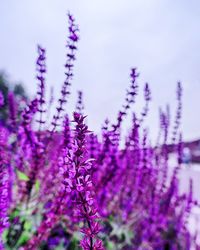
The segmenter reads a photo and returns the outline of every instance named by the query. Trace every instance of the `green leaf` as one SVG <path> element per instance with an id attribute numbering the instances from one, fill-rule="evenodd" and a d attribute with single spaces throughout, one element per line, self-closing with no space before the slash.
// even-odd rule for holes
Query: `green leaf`
<path id="1" fill-rule="evenodd" d="M 36 192 L 38 192 L 40 188 L 40 184 L 39 180 L 36 180 L 35 184 L 35 188 Z"/>
<path id="2" fill-rule="evenodd" d="M 25 244 L 30 238 L 30 234 L 28 232 L 24 231 L 20 237 L 17 243 L 18 246 L 21 246 Z"/>
<path id="3" fill-rule="evenodd" d="M 114 250 L 115 246 L 113 242 L 110 241 L 106 243 L 106 248 L 109 250 Z"/>
<path id="4" fill-rule="evenodd" d="M 19 180 L 28 181 L 29 179 L 29 177 L 25 174 L 22 172 L 18 170 L 17 171 L 17 175 L 19 179 Z"/>
<path id="5" fill-rule="evenodd" d="M 31 221 L 26 221 L 24 225 L 24 229 L 27 231 L 29 231 L 32 227 L 32 225 Z"/>
<path id="6" fill-rule="evenodd" d="M 6 242 L 8 233 L 8 229 L 7 229 L 3 231 L 2 236 L 3 242 Z"/>
<path id="7" fill-rule="evenodd" d="M 78 250 L 79 249 L 78 244 L 79 246 L 79 243 L 76 237 L 73 237 L 73 238 L 70 243 L 68 248 L 70 249 L 68 250 Z"/>
<path id="8" fill-rule="evenodd" d="M 21 211 L 17 208 L 15 208 L 15 210 L 11 213 L 9 217 L 11 221 L 18 216 L 19 216 L 20 212 Z"/>
<path id="9" fill-rule="evenodd" d="M 113 215 L 109 215 L 108 219 L 110 222 L 114 221 L 114 219 Z"/>

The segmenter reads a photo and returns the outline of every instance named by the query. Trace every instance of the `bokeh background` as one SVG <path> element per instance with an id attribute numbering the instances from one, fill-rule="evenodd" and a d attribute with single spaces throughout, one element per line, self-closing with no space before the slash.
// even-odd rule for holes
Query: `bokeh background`
<path id="1" fill-rule="evenodd" d="M 39 43 L 47 49 L 48 89 L 53 85 L 56 97 L 58 97 L 64 77 L 65 49 L 65 44 L 67 33 L 67 20 L 66 15 L 67 11 L 73 12 L 81 31 L 81 37 L 75 70 L 75 76 L 72 88 L 72 96 L 68 105 L 68 110 L 73 111 L 76 100 L 76 90 L 84 90 L 85 112 L 88 116 L 88 120 L 91 130 L 100 131 L 100 126 L 106 117 L 114 119 L 123 101 L 126 89 L 129 83 L 129 72 L 131 67 L 137 67 L 140 74 L 139 84 L 141 93 L 145 82 L 149 83 L 151 87 L 153 100 L 151 106 L 150 118 L 147 123 L 151 130 L 152 137 L 156 137 L 158 125 L 158 107 L 170 103 L 172 118 L 175 114 L 176 102 L 175 90 L 177 81 L 181 81 L 184 89 L 182 128 L 184 132 L 184 140 L 193 140 L 200 137 L 200 117 L 199 113 L 200 101 L 200 58 L 199 54 L 200 34 L 200 1 L 174 0 L 83 0 L 0 0 L 0 7 L 0 69 L 5 70 L 12 81 L 18 81 L 23 83 L 29 95 L 34 95 L 37 83 L 35 76 L 35 62 L 37 54 L 36 48 Z M 140 96 L 134 109 L 139 110 L 144 101 Z"/>

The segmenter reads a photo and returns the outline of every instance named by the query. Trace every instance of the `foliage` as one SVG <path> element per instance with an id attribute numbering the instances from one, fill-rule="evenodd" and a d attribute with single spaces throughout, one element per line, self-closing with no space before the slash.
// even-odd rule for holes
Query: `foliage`
<path id="1" fill-rule="evenodd" d="M 17 99 L 19 105 L 22 106 L 26 102 L 28 98 L 24 88 L 22 84 L 20 83 L 11 84 L 9 78 L 5 72 L 1 71 L 0 74 L 0 104 L 1 108 L 0 117 L 0 123 L 6 125 L 4 126 L 8 126 L 9 124 L 9 114 L 11 106 L 17 104 L 13 104 L 9 101 L 16 101 L 13 99 Z M 14 96 L 9 98 L 9 95 L 12 95 Z M 20 109 L 19 107 L 19 111 L 20 113 Z"/>

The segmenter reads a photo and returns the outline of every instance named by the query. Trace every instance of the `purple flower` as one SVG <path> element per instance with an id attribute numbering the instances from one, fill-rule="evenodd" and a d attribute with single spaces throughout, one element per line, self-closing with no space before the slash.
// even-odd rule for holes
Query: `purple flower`
<path id="1" fill-rule="evenodd" d="M 37 66 L 37 72 L 38 88 L 37 92 L 38 98 L 37 96 L 38 102 L 38 107 L 39 117 L 37 120 L 37 121 L 39 124 L 39 132 L 40 132 L 42 125 L 45 124 L 45 119 L 44 121 L 43 115 L 46 111 L 44 107 L 45 103 L 45 82 L 46 64 L 46 53 L 45 49 L 38 45 L 38 56 L 36 64 Z"/>
<path id="2" fill-rule="evenodd" d="M 8 137 L 8 131 L 4 128 L 0 126 L 0 249 L 3 249 L 2 234 L 7 227 L 9 226 L 8 217 L 8 209 L 10 204 L 9 203 L 10 199 L 9 198 L 9 163 L 9 158 L 8 154 L 6 150 Z"/>
<path id="3" fill-rule="evenodd" d="M 75 20 L 73 16 L 69 13 L 68 15 L 69 27 L 69 34 L 66 47 L 67 47 L 68 51 L 67 56 L 67 60 L 65 66 L 66 71 L 65 74 L 66 77 L 62 87 L 61 94 L 62 94 L 58 101 L 57 112 L 57 114 L 53 117 L 51 133 L 52 135 L 56 128 L 59 124 L 59 121 L 61 117 L 61 114 L 64 110 L 64 105 L 67 101 L 67 97 L 70 93 L 69 88 L 70 85 L 71 87 L 71 83 L 73 76 L 74 61 L 76 60 L 75 53 L 77 49 L 76 43 L 78 42 L 79 38 L 79 29 L 77 25 L 75 24 Z"/>

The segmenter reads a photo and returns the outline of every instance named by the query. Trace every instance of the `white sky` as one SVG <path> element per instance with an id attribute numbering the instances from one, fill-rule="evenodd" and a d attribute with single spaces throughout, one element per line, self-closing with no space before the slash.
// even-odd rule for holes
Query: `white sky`
<path id="1" fill-rule="evenodd" d="M 98 131 L 104 119 L 108 116 L 113 120 L 123 101 L 125 90 L 129 84 L 129 71 L 131 67 L 137 67 L 141 75 L 139 83 L 142 91 L 145 81 L 150 82 L 153 98 L 150 115 L 146 125 L 150 127 L 153 138 L 156 134 L 158 122 L 158 107 L 170 102 L 173 116 L 175 109 L 175 92 L 177 80 L 181 80 L 184 88 L 184 108 L 182 126 L 186 140 L 200 137 L 200 48 L 200 1 L 184 0 L 77 0 L 0 0 L 0 69 L 6 70 L 13 80 L 22 81 L 30 94 L 34 94 L 36 89 L 35 73 L 36 47 L 38 43 L 47 48 L 48 86 L 54 86 L 57 96 L 64 78 L 65 46 L 67 31 L 67 23 L 66 14 L 68 10 L 74 14 L 81 30 L 81 39 L 78 51 L 75 76 L 72 89 L 72 94 L 68 108 L 70 114 L 75 104 L 76 90 L 84 90 L 84 98 L 90 129 Z M 137 111 L 142 105 L 142 98 L 138 98 Z"/>

